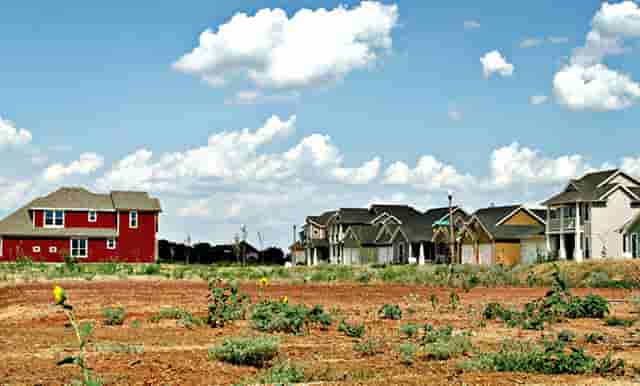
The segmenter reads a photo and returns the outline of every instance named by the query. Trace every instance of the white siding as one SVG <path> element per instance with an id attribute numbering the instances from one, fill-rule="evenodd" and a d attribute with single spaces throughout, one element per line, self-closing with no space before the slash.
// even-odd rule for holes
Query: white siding
<path id="1" fill-rule="evenodd" d="M 619 258 L 623 256 L 623 242 L 621 233 L 617 232 L 627 221 L 640 212 L 640 208 L 630 208 L 631 199 L 620 188 L 608 197 L 606 207 L 601 207 L 593 206 L 591 213 L 591 239 L 592 247 L 591 254 L 595 260 L 600 258 L 603 250 L 603 246 L 606 246 L 607 257 Z"/>
<path id="2" fill-rule="evenodd" d="M 474 246 L 472 245 L 462 245 L 462 263 L 465 264 L 473 264 L 475 263 L 474 252 Z"/>

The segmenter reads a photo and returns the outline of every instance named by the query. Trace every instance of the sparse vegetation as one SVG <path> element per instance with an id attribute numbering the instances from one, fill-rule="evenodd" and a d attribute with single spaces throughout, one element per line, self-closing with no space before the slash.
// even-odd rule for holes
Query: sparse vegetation
<path id="1" fill-rule="evenodd" d="M 354 343 L 354 350 L 358 353 L 363 356 L 373 356 L 379 354 L 383 352 L 383 344 L 380 339 L 376 338 L 368 338 L 363 341 Z"/>
<path id="2" fill-rule="evenodd" d="M 261 367 L 267 362 L 273 359 L 278 354 L 279 346 L 279 338 L 270 336 L 260 336 L 256 337 L 230 338 L 224 340 L 222 344 L 209 349 L 209 358 L 219 360 L 237 365 L 243 365 Z"/>
<path id="3" fill-rule="evenodd" d="M 338 332 L 343 332 L 346 336 L 354 338 L 360 338 L 364 335 L 365 331 L 365 324 L 358 324 L 346 322 L 345 320 L 341 320 L 338 327 Z"/>
<path id="4" fill-rule="evenodd" d="M 380 308 L 379 313 L 380 317 L 383 319 L 396 320 L 400 320 L 402 317 L 402 312 L 398 304 L 385 304 Z"/>
<path id="5" fill-rule="evenodd" d="M 207 324 L 212 327 L 222 327 L 227 323 L 235 320 L 244 319 L 246 310 L 250 302 L 249 297 L 245 294 L 239 291 L 237 285 L 232 285 L 226 284 L 221 280 L 214 279 L 209 281 L 208 313 Z"/>
<path id="6" fill-rule="evenodd" d="M 183 309 L 175 307 L 165 307 L 160 310 L 157 314 L 149 318 L 150 322 L 156 323 L 162 320 L 175 320 L 181 325 L 185 327 L 190 328 L 201 325 L 205 322 L 202 319 L 195 317 L 189 312 Z"/>
<path id="7" fill-rule="evenodd" d="M 104 307 L 102 312 L 104 319 L 105 317 L 104 324 L 112 326 L 119 326 L 123 324 L 126 316 L 126 311 L 124 307 L 115 305 L 117 306 Z"/>

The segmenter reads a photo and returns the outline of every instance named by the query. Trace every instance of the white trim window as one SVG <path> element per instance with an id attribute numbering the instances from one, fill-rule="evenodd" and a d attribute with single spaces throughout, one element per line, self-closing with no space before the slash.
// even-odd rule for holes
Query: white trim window
<path id="1" fill-rule="evenodd" d="M 135 210 L 133 210 L 129 212 L 129 227 L 132 228 L 138 228 L 138 212 Z"/>
<path id="2" fill-rule="evenodd" d="M 97 222 L 97 213 L 95 210 L 91 210 L 89 211 L 88 212 L 88 222 L 93 223 Z"/>
<path id="3" fill-rule="evenodd" d="M 50 246 L 48 250 L 49 250 L 49 253 L 57 253 L 57 247 L 55 246 Z"/>
<path id="4" fill-rule="evenodd" d="M 64 228 L 64 210 L 44 210 L 44 227 L 53 228 Z"/>
<path id="5" fill-rule="evenodd" d="M 88 255 L 88 239 L 71 239 L 70 244 L 70 249 L 71 257 L 78 258 L 86 258 Z"/>
<path id="6" fill-rule="evenodd" d="M 106 241 L 106 248 L 109 250 L 115 250 L 116 248 L 116 239 L 114 238 L 108 238 Z"/>
<path id="7" fill-rule="evenodd" d="M 40 246 L 33 246 L 32 248 L 32 252 L 35 253 L 40 253 L 41 249 Z"/>
<path id="8" fill-rule="evenodd" d="M 631 244 L 630 242 L 631 250 L 631 256 L 632 258 L 636 258 L 640 257 L 640 243 L 639 236 L 637 233 L 633 233 L 632 235 L 631 233 Z"/>

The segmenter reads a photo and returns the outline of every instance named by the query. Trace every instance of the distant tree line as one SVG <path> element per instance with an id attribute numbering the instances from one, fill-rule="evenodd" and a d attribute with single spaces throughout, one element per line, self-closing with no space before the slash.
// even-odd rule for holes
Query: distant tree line
<path id="1" fill-rule="evenodd" d="M 275 247 L 269 247 L 261 251 L 257 250 L 247 242 L 239 247 L 233 244 L 213 245 L 209 243 L 197 243 L 191 246 L 162 239 L 159 242 L 159 259 L 163 262 L 171 262 L 189 264 L 229 264 L 240 263 L 244 260 L 248 264 L 260 264 L 281 265 L 290 260 L 290 256 L 286 255 L 282 249 Z M 240 255 L 244 254 L 245 259 Z"/>

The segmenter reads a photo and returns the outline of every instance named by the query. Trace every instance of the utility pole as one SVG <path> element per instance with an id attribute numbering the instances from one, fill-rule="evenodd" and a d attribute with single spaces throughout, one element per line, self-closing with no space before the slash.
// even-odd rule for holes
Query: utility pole
<path id="1" fill-rule="evenodd" d="M 455 237 L 454 233 L 453 216 L 452 218 L 453 211 L 452 204 L 453 194 L 451 190 L 448 191 L 449 214 L 450 239 L 450 263 L 454 264 L 455 260 Z"/>
<path id="2" fill-rule="evenodd" d="M 191 237 L 189 233 L 185 242 L 186 246 L 186 263 L 188 266 L 190 262 L 191 244 Z"/>
<path id="3" fill-rule="evenodd" d="M 242 225 L 241 227 L 242 239 L 241 249 L 242 259 L 243 265 L 246 265 L 246 245 L 247 233 L 247 229 L 246 225 Z"/>

